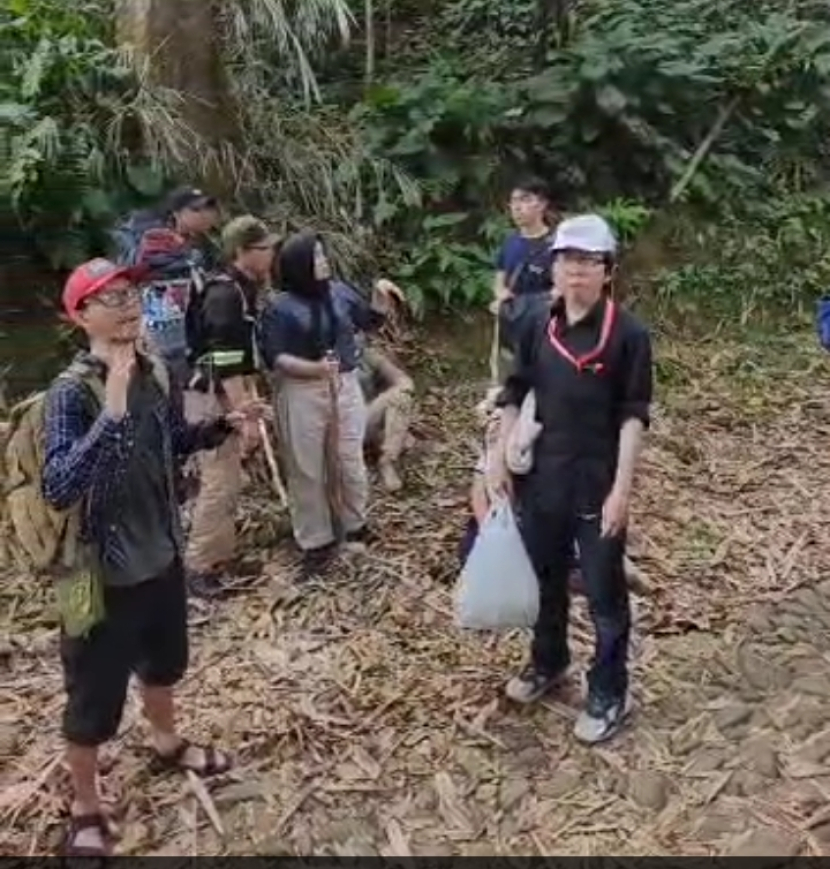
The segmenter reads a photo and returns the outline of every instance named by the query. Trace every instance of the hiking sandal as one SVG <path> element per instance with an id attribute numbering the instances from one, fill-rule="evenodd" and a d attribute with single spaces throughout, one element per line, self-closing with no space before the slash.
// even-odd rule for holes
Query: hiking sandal
<path id="1" fill-rule="evenodd" d="M 175 751 L 170 754 L 162 754 L 156 750 L 152 750 L 153 756 L 151 764 L 153 772 L 160 773 L 173 771 L 182 772 L 190 771 L 202 778 L 206 778 L 227 773 L 233 766 L 230 756 L 210 746 L 202 746 L 196 745 L 185 739 L 182 739 Z M 185 755 L 190 748 L 203 752 L 204 756 L 204 762 L 198 765 L 185 762 Z"/>
<path id="2" fill-rule="evenodd" d="M 67 824 L 60 856 L 69 858 L 80 857 L 107 857 L 111 855 L 110 839 L 111 839 L 109 827 L 106 819 L 102 813 L 96 813 L 84 815 L 71 816 Z M 76 844 L 80 834 L 88 830 L 98 830 L 102 841 L 102 847 Z"/>

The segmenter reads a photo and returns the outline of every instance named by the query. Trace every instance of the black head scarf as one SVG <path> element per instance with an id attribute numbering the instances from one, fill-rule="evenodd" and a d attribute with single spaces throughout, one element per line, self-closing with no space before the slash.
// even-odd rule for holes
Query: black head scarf
<path id="1" fill-rule="evenodd" d="M 279 268 L 281 287 L 285 292 L 303 299 L 309 304 L 311 312 L 312 336 L 316 351 L 321 359 L 327 351 L 334 349 L 336 340 L 336 317 L 333 306 L 329 280 L 316 280 L 314 273 L 315 245 L 323 242 L 315 232 L 303 232 L 291 236 L 283 245 L 280 253 Z M 324 310 L 326 315 L 326 329 L 323 328 L 323 314 Z"/>

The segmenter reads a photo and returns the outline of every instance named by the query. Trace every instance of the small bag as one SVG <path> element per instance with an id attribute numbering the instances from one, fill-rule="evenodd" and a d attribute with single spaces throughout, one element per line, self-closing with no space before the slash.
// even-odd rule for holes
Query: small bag
<path id="1" fill-rule="evenodd" d="M 104 599 L 104 585 L 100 572 L 91 564 L 85 567 L 77 567 L 70 575 L 56 581 L 57 608 L 64 633 L 71 638 L 86 637 L 93 628 L 104 620 L 106 614 Z"/>
<path id="2" fill-rule="evenodd" d="M 55 589 L 57 609 L 63 632 L 70 638 L 84 638 L 106 617 L 104 593 L 104 576 L 93 546 L 80 539 L 81 510 L 75 510 L 69 518 L 59 563 L 50 569 Z"/>
<path id="3" fill-rule="evenodd" d="M 538 581 L 521 537 L 511 505 L 506 499 L 500 498 L 494 502 L 479 531 L 456 586 L 455 605 L 457 623 L 460 628 L 478 630 L 501 630 L 532 627 L 536 622 L 539 610 L 539 594 Z"/>

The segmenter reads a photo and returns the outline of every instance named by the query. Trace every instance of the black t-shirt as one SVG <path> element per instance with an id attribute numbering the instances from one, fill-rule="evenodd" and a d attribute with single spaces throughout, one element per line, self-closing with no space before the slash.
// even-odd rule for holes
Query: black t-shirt
<path id="1" fill-rule="evenodd" d="M 568 503 L 581 512 L 598 510 L 609 493 L 616 473 L 620 430 L 626 419 L 636 418 L 648 426 L 653 387 L 651 338 L 645 327 L 629 312 L 615 305 L 613 322 L 603 351 L 581 370 L 565 353 L 576 359 L 598 348 L 610 302 L 602 300 L 580 321 L 566 326 L 561 302 L 535 316 L 518 338 L 514 370 L 507 379 L 498 404 L 520 407 L 529 389 L 536 393 L 537 418 L 543 427 L 536 443 L 533 468 L 526 480 L 528 490 L 552 509 Z M 551 340 L 551 324 L 558 325 L 556 335 L 561 349 Z"/>

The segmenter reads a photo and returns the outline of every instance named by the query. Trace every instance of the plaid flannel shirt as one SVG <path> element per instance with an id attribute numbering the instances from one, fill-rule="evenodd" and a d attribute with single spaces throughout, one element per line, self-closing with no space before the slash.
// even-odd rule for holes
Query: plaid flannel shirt
<path id="1" fill-rule="evenodd" d="M 134 425 L 129 413 L 117 420 L 103 408 L 96 416 L 88 387 L 74 378 L 58 378 L 49 389 L 45 409 L 45 460 L 42 475 L 42 492 L 46 501 L 55 509 L 67 509 L 87 497 L 82 533 L 84 540 L 97 544 L 104 559 L 116 564 L 121 561 L 116 528 L 112 523 L 134 443 Z M 232 430 L 224 418 L 192 425 L 185 422 L 180 395 L 172 395 L 159 403 L 157 412 L 165 446 L 166 460 L 171 473 L 175 461 L 194 452 L 219 446 Z M 179 515 L 172 492 L 171 499 L 176 520 Z"/>

